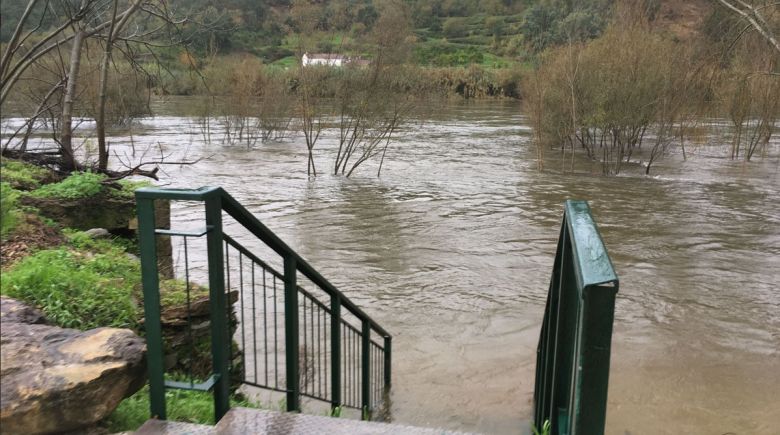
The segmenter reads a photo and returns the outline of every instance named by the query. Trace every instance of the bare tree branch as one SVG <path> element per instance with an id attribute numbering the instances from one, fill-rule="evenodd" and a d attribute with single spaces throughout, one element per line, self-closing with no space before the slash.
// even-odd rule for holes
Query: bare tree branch
<path id="1" fill-rule="evenodd" d="M 775 49 L 780 55 L 780 43 L 774 35 L 771 28 L 761 13 L 758 9 L 743 1 L 739 0 L 732 0 L 739 4 L 742 8 L 737 7 L 731 0 L 717 0 L 723 5 L 749 22 L 755 30 L 761 34 Z"/>

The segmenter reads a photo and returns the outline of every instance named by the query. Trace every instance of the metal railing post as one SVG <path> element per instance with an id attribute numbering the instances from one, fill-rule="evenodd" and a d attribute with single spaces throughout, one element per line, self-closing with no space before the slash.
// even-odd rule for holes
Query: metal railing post
<path id="1" fill-rule="evenodd" d="M 583 318 L 577 357 L 579 362 L 575 379 L 580 382 L 580 391 L 570 405 L 573 416 L 571 426 L 572 432 L 585 433 L 603 433 L 605 425 L 608 390 L 611 344 L 614 315 L 615 298 L 617 291 L 617 286 L 589 286 L 584 289 L 582 314 Z M 585 397 L 587 403 L 582 403 Z"/>
<path id="2" fill-rule="evenodd" d="M 331 392 L 332 390 L 331 405 L 332 411 L 336 411 L 336 409 L 342 405 L 341 400 L 341 301 L 337 295 L 331 295 Z"/>
<path id="3" fill-rule="evenodd" d="M 371 377 L 371 368 L 370 347 L 371 327 L 368 319 L 362 319 L 362 326 L 361 349 L 361 384 L 362 406 L 362 418 L 364 419 L 371 420 L 371 415 L 372 411 L 371 406 L 371 387 L 370 383 Z"/>
<path id="4" fill-rule="evenodd" d="M 286 374 L 287 392 L 286 405 L 288 413 L 291 411 L 300 412 L 300 405 L 299 346 L 299 316 L 298 309 L 297 268 L 295 256 L 289 255 L 284 257 L 285 333 Z"/>
<path id="5" fill-rule="evenodd" d="M 141 255 L 141 266 L 144 301 L 144 326 L 146 335 L 147 351 L 147 361 L 150 390 L 150 415 L 159 419 L 166 419 L 166 412 L 162 332 L 160 315 L 161 315 L 155 229 L 154 200 L 137 198 L 137 205 L 139 246 Z"/>
<path id="6" fill-rule="evenodd" d="M 385 392 L 387 392 L 391 386 L 391 371 L 392 351 L 392 337 L 386 336 L 384 339 L 384 382 Z"/>
<path id="7" fill-rule="evenodd" d="M 232 339 L 229 335 L 228 328 L 227 307 L 225 287 L 222 223 L 222 216 L 221 197 L 217 195 L 211 195 L 205 199 L 205 211 L 206 223 L 210 230 L 207 234 L 207 250 L 209 285 L 211 336 L 211 344 L 213 371 L 216 378 L 213 394 L 214 398 L 215 421 L 219 421 L 229 410 L 230 406 L 229 402 L 230 398 L 229 352 L 232 345 Z"/>
<path id="8" fill-rule="evenodd" d="M 551 434 L 603 434 L 606 414 L 610 352 L 615 302 L 619 281 L 587 203 L 583 201 L 566 201 L 562 229 L 560 234 L 538 347 L 534 400 L 535 404 L 534 421 L 538 427 L 549 421 Z"/>

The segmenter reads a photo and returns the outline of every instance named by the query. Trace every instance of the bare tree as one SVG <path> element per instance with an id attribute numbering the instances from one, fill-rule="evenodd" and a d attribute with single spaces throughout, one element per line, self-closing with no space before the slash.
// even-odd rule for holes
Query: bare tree
<path id="1" fill-rule="evenodd" d="M 27 121 L 27 128 L 20 147 L 15 150 L 9 149 L 10 139 L 3 148 L 3 154 L 13 153 L 24 156 L 28 153 L 26 146 L 36 120 L 45 110 L 52 118 L 55 105 L 47 102 L 60 94 L 58 130 L 52 131 L 53 137 L 59 148 L 60 160 L 57 166 L 64 172 L 83 169 L 84 165 L 77 162 L 73 141 L 74 119 L 77 104 L 85 89 L 80 83 L 83 52 L 98 43 L 104 44 L 98 83 L 96 119 L 99 155 L 96 169 L 108 174 L 108 148 L 105 138 L 106 109 L 109 67 L 112 63 L 113 50 L 120 41 L 123 45 L 120 50 L 128 64 L 138 72 L 144 73 L 144 67 L 136 62 L 133 46 L 151 46 L 153 39 L 162 29 L 182 23 L 173 19 L 164 0 L 133 0 L 121 1 L 82 0 L 78 1 L 30 0 L 12 35 L 0 61 L 0 76 L 2 83 L 0 94 L 0 103 L 5 103 L 12 93 L 19 90 L 19 83 L 23 80 L 40 80 L 34 77 L 28 77 L 33 69 L 42 68 L 52 74 L 57 74 L 58 70 L 45 67 L 46 58 L 52 58 L 61 66 L 58 79 L 50 81 L 50 88 L 44 93 L 38 108 Z M 45 19 L 56 20 L 53 29 L 40 34 Z M 132 174 L 155 176 L 156 171 L 146 171 L 140 168 L 133 168 Z M 33 11 L 39 7 L 39 23 L 29 23 Z M 122 32 L 134 18 L 139 18 L 131 33 Z M 70 46 L 70 56 L 63 56 L 60 48 Z M 30 47 L 26 43 L 34 35 L 40 39 Z M 44 160 L 51 161 L 50 155 Z"/>
<path id="2" fill-rule="evenodd" d="M 780 56 L 780 44 L 774 32 L 773 25 L 765 18 L 765 12 L 767 9 L 771 12 L 777 12 L 780 2 L 774 1 L 768 1 L 752 2 L 749 0 L 718 0 L 718 2 L 748 22 L 750 26 L 772 45 Z"/>
<path id="3" fill-rule="evenodd" d="M 298 110 L 301 121 L 301 129 L 303 133 L 307 149 L 307 175 L 316 176 L 316 170 L 313 152 L 324 126 L 323 119 L 324 108 L 322 98 L 327 73 L 326 68 L 314 66 L 307 66 L 299 63 L 297 92 L 298 96 Z M 320 22 L 324 12 L 324 5 L 310 0 L 294 0 L 291 10 L 291 16 L 299 34 L 297 55 L 299 59 L 314 45 L 314 37 L 319 28 Z"/>
<path id="4" fill-rule="evenodd" d="M 301 66 L 299 75 L 300 81 L 300 85 L 298 90 L 299 96 L 299 105 L 301 121 L 301 128 L 303 132 L 307 149 L 307 174 L 316 176 L 316 169 L 313 154 L 313 150 L 319 138 L 324 126 L 322 100 L 319 87 L 323 85 L 322 74 L 321 68 L 317 67 L 307 67 Z"/>
<path id="5" fill-rule="evenodd" d="M 334 161 L 334 173 L 349 176 L 363 163 L 381 154 L 382 157 L 378 171 L 379 176 L 386 151 L 393 136 L 404 123 L 412 106 L 410 99 L 395 92 L 388 82 L 387 69 L 375 64 L 370 70 L 348 69 L 342 72 L 338 91 L 336 97 L 338 108 L 339 145 Z"/>

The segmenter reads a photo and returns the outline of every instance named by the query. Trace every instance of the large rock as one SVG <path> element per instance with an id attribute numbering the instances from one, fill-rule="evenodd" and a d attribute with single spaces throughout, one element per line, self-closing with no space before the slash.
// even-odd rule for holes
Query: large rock
<path id="1" fill-rule="evenodd" d="M 121 401 L 141 388 L 145 382 L 145 341 L 128 329 L 104 328 L 82 331 L 44 325 L 7 322 L 4 316 L 0 336 L 0 427 L 3 434 L 34 434 L 70 431 L 93 424 L 109 415 Z"/>
<path id="2" fill-rule="evenodd" d="M 19 301 L 5 296 L 0 296 L 0 323 L 4 324 L 9 323 L 44 324 L 46 321 L 45 317 L 42 312 Z"/>

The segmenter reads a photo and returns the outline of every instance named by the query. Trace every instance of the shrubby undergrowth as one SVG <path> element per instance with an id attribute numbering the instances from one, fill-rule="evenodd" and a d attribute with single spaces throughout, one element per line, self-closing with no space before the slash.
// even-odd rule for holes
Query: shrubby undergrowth
<path id="1" fill-rule="evenodd" d="M 10 184 L 4 181 L 0 183 L 0 236 L 3 240 L 15 227 L 18 219 L 18 212 L 15 208 L 15 203 L 19 196 L 19 192 L 12 188 Z"/>
<path id="2" fill-rule="evenodd" d="M 139 305 L 135 302 L 140 286 L 140 267 L 137 259 L 129 257 L 123 247 L 109 241 L 93 240 L 82 233 L 72 233 L 70 245 L 40 251 L 22 260 L 4 273 L 0 289 L 0 293 L 40 307 L 49 319 L 58 326 L 85 330 L 105 326 L 133 328 L 137 326 L 139 315 Z"/>
<path id="3" fill-rule="evenodd" d="M 41 187 L 32 192 L 31 196 L 39 198 L 51 198 L 76 199 L 93 196 L 101 192 L 104 187 L 102 182 L 105 178 L 105 175 L 87 172 L 78 172 L 71 175 L 58 183 L 48 184 Z"/>

